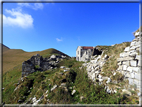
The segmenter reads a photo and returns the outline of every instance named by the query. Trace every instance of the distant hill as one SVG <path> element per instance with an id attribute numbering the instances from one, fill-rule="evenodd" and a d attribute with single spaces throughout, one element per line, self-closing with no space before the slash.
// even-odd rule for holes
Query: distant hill
<path id="1" fill-rule="evenodd" d="M 16 66 L 18 65 L 22 65 L 23 62 L 29 59 L 34 55 L 36 54 L 40 54 L 41 56 L 49 58 L 47 57 L 49 57 L 53 54 L 58 55 L 63 55 L 69 57 L 69 56 L 58 50 L 52 48 L 41 51 L 27 52 L 20 49 L 11 49 L 4 47 L 5 52 L 4 50 L 3 53 L 3 73 L 4 73 L 12 69 Z M 22 71 L 22 68 L 21 69 Z"/>
<path id="2" fill-rule="evenodd" d="M 2 45 L 3 52 L 8 50 L 11 49 L 3 44 Z M 0 42 L 0 44 L 1 44 L 1 43 Z"/>

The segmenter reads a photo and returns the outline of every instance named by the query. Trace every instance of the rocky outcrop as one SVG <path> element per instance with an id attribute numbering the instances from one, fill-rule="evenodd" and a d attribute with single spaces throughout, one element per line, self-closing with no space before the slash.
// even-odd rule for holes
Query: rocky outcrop
<path id="1" fill-rule="evenodd" d="M 22 77 L 25 76 L 26 76 L 34 72 L 39 71 L 46 71 L 46 70 L 55 68 L 56 66 L 59 62 L 59 61 L 64 59 L 65 58 L 67 57 L 62 55 L 61 56 L 53 55 L 49 57 L 51 58 L 46 59 L 48 58 L 44 58 L 38 54 L 37 54 L 33 56 L 28 60 L 23 62 L 22 67 Z"/>
<path id="2" fill-rule="evenodd" d="M 135 39 L 131 42 L 130 46 L 126 47 L 123 53 L 120 54 L 120 58 L 117 59 L 118 63 L 118 67 L 119 66 L 117 70 L 117 72 L 119 72 L 123 74 L 124 75 L 124 79 L 125 79 L 129 80 L 129 84 L 135 86 L 136 89 L 139 90 L 140 90 L 140 86 L 141 88 L 140 83 L 141 74 L 140 67 L 140 54 L 141 56 L 140 52 L 141 54 L 140 45 L 140 38 L 139 33 L 134 33 Z"/>
<path id="3" fill-rule="evenodd" d="M 94 59 L 87 63 L 85 63 L 82 65 L 88 68 L 86 69 L 87 71 L 88 76 L 91 80 L 96 81 L 97 78 L 101 83 L 102 81 L 101 77 L 99 78 L 100 75 L 99 75 L 101 71 L 102 66 L 104 65 L 106 61 L 109 57 L 110 56 L 106 55 L 102 58 L 101 59 L 102 55 L 98 55 L 98 57 L 94 56 Z"/>
<path id="4" fill-rule="evenodd" d="M 86 63 L 84 63 L 82 67 L 80 69 L 83 67 L 86 67 L 87 73 L 89 78 L 95 83 L 94 86 L 97 82 L 98 83 L 101 85 L 101 84 L 105 85 L 105 89 L 107 93 L 112 94 L 110 93 L 115 93 L 117 92 L 116 89 L 114 89 L 110 88 L 107 84 L 111 83 L 109 82 L 115 82 L 113 81 L 112 81 L 110 77 L 104 76 L 101 75 L 101 71 L 103 74 L 102 69 L 103 65 L 105 64 L 109 57 L 109 56 L 105 54 L 103 58 L 103 51 L 102 54 L 97 56 L 98 55 L 92 56 L 93 61 L 92 59 L 90 62 Z M 103 84 L 103 81 L 105 81 L 105 84 Z"/>
<path id="5" fill-rule="evenodd" d="M 135 39 L 131 42 L 130 46 L 129 46 L 125 48 L 123 53 L 120 53 L 120 58 L 117 59 L 118 65 L 118 69 L 112 73 L 113 75 L 109 77 L 105 77 L 100 74 L 103 74 L 102 70 L 101 70 L 103 66 L 106 62 L 109 57 L 108 55 L 104 55 L 104 57 L 102 57 L 103 53 L 103 51 L 101 55 L 98 55 L 92 56 L 93 60 L 90 60 L 90 62 L 86 63 L 83 64 L 84 68 L 85 66 L 87 71 L 88 76 L 94 83 L 97 82 L 100 84 L 101 84 L 105 85 L 105 89 L 107 93 L 117 93 L 116 88 L 121 88 L 123 92 L 128 94 L 131 95 L 130 91 L 127 90 L 134 90 L 129 87 L 134 86 L 135 90 L 137 90 L 137 95 L 141 96 L 140 95 L 140 92 L 139 93 L 138 90 L 140 91 L 140 78 L 141 73 L 140 68 L 140 57 L 141 53 L 140 46 L 140 40 L 139 33 L 135 33 Z M 129 80 L 129 85 L 127 89 L 124 89 L 127 87 L 117 87 L 114 89 L 113 89 L 109 87 L 109 83 L 116 84 L 120 82 L 121 81 L 112 80 L 111 77 L 116 75 L 117 72 L 121 73 L 123 76 L 123 80 Z M 114 86 L 116 86 L 115 84 Z M 103 82 L 104 81 L 106 82 Z"/>

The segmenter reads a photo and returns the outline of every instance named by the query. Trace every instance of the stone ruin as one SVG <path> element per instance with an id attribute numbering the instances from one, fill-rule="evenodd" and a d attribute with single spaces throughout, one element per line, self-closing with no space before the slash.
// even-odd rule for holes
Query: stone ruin
<path id="1" fill-rule="evenodd" d="M 116 76 L 116 72 L 118 72 L 122 74 L 124 78 L 124 80 L 128 80 L 129 81 L 129 85 L 126 91 L 126 87 L 122 87 L 122 92 L 128 92 L 126 93 L 130 95 L 132 94 L 128 91 L 130 88 L 130 86 L 134 86 L 135 87 L 131 90 L 137 90 L 137 94 L 141 100 L 141 68 L 140 69 L 141 65 L 140 59 L 141 57 L 141 51 L 140 44 L 141 46 L 140 37 L 139 33 L 134 33 L 135 39 L 134 38 L 130 45 L 124 49 L 124 52 L 120 53 L 120 57 L 117 60 L 118 67 L 117 70 L 112 72 L 114 76 L 115 74 Z M 102 68 L 105 63 L 109 57 L 109 56 L 106 55 L 102 58 L 103 51 L 102 54 L 97 56 L 98 57 L 92 56 L 92 59 L 94 59 L 87 63 L 84 63 L 81 68 L 85 66 L 87 71 L 88 76 L 92 81 L 96 81 L 97 80 L 101 85 L 104 80 L 108 80 L 106 82 L 105 89 L 107 93 L 115 93 L 117 92 L 116 89 L 112 89 L 106 85 L 110 82 L 116 84 L 119 82 L 114 80 L 113 79 L 112 81 L 110 77 L 105 77 L 100 74 Z M 121 87 L 116 87 L 119 88 Z M 103 71 L 102 73 L 104 73 Z"/>
<path id="2" fill-rule="evenodd" d="M 37 54 L 33 56 L 28 60 L 23 62 L 22 65 L 22 77 L 25 76 L 26 76 L 34 72 L 39 71 L 44 71 L 55 68 L 56 66 L 59 62 L 61 60 L 67 57 L 62 55 L 60 56 L 52 55 L 51 57 L 47 59 L 48 58 L 44 58 L 38 54 Z"/>
<path id="3" fill-rule="evenodd" d="M 118 67 L 119 66 L 117 70 L 117 72 L 119 72 L 123 74 L 124 75 L 124 79 L 128 79 L 129 80 L 129 84 L 132 85 L 134 85 L 136 89 L 137 88 L 139 91 L 141 87 L 140 81 L 141 83 L 141 77 L 140 62 L 141 49 L 140 48 L 140 38 L 139 34 L 136 33 L 134 34 L 135 38 L 131 43 L 130 46 L 126 47 L 123 53 L 120 53 L 120 58 L 117 59 L 118 63 Z"/>

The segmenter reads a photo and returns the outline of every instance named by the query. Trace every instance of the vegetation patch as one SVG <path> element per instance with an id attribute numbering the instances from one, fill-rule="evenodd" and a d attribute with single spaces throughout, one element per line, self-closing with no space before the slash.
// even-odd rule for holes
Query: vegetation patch
<path id="1" fill-rule="evenodd" d="M 58 64 L 56 69 L 53 69 L 47 70 L 43 72 L 38 71 L 28 75 L 28 76 L 23 78 L 23 81 L 21 78 L 21 70 L 22 66 L 21 64 L 16 66 L 11 70 L 10 70 L 3 75 L 3 88 L 4 86 L 3 95 L 3 101 L 7 104 L 19 104 L 23 103 L 32 104 L 32 100 L 35 96 L 37 100 L 41 98 L 43 95 L 43 99 L 39 102 L 37 103 L 42 104 L 47 104 L 47 102 L 50 104 L 75 104 L 79 103 L 84 104 L 138 104 L 138 99 L 135 95 L 137 94 L 133 91 L 131 91 L 131 92 L 133 96 L 128 96 L 125 94 L 119 94 L 122 93 L 119 88 L 116 94 L 107 94 L 105 90 L 104 89 L 104 85 L 100 85 L 96 83 L 96 85 L 89 79 L 86 70 L 86 68 L 79 68 L 82 66 L 83 62 L 79 62 L 75 60 L 77 59 L 71 58 L 68 58 L 64 59 Z M 117 44 L 113 47 L 109 46 L 98 46 L 98 48 L 103 49 L 105 50 L 103 55 L 108 54 L 106 55 L 111 56 L 106 63 L 103 68 L 104 75 L 109 76 L 111 76 L 113 71 L 117 69 L 117 64 L 116 59 L 122 51 L 126 47 L 130 44 L 128 43 L 123 43 L 121 44 Z M 116 75 L 111 77 L 111 79 L 116 80 L 121 80 L 122 76 L 118 73 L 116 73 Z M 128 81 L 125 81 L 114 85 L 121 86 L 125 85 Z M 69 68 L 69 70 L 65 71 L 59 67 L 64 66 L 66 67 L 64 68 Z M 47 53 L 43 51 L 43 55 L 47 55 L 51 54 L 52 48 L 49 53 Z M 117 88 L 113 86 L 114 84 L 109 83 L 110 87 L 115 88 Z M 51 91 L 51 90 L 56 84 L 57 86 L 55 89 Z"/>

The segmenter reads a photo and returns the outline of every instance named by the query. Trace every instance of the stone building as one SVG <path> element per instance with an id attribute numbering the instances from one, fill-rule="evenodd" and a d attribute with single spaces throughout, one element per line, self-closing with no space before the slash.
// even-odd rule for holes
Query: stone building
<path id="1" fill-rule="evenodd" d="M 77 50 L 76 51 L 76 60 L 79 61 L 87 61 L 91 58 L 93 51 L 93 47 L 92 47 L 78 46 Z"/>
<path id="2" fill-rule="evenodd" d="M 79 46 L 78 46 L 76 50 L 76 60 L 79 61 L 84 61 L 85 62 L 90 60 L 91 58 L 91 56 L 97 55 L 101 55 L 102 53 L 102 51 L 100 51 L 95 47 Z"/>

